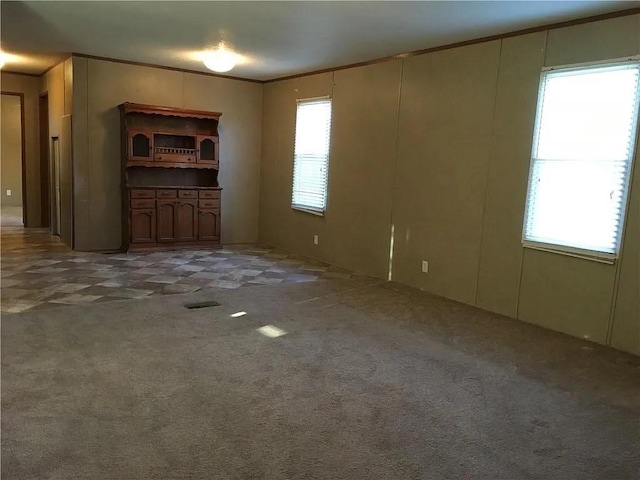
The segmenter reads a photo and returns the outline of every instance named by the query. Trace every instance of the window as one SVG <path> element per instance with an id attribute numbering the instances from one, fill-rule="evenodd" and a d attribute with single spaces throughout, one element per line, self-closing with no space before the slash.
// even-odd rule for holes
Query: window
<path id="1" fill-rule="evenodd" d="M 331 101 L 328 97 L 298 101 L 296 121 L 294 163 L 292 198 L 292 208 L 323 214 L 326 206 L 329 145 L 330 141 L 331 107 Z"/>
<path id="2" fill-rule="evenodd" d="M 523 231 L 523 245 L 612 260 L 617 256 L 621 237 L 637 125 L 638 109 L 640 62 L 636 58 L 632 61 L 566 68 L 544 70 L 541 77 Z"/>

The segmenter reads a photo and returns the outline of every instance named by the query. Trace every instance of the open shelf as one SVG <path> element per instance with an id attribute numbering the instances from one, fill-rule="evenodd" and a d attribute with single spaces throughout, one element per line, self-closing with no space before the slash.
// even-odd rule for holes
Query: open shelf
<path id="1" fill-rule="evenodd" d="M 128 167 L 126 171 L 126 185 L 151 186 L 161 188 L 165 186 L 190 187 L 206 187 L 213 188 L 218 187 L 217 170 L 213 169 L 157 168 L 152 169 L 145 167 Z"/>

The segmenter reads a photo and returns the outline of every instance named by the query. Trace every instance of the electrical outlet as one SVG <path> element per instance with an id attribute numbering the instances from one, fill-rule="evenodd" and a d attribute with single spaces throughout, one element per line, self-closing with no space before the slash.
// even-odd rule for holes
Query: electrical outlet
<path id="1" fill-rule="evenodd" d="M 422 272 L 424 273 L 428 273 L 429 265 L 428 266 L 428 261 L 424 260 L 422 262 Z"/>
<path id="2" fill-rule="evenodd" d="M 319 239 L 318 235 L 314 235 L 313 239 L 313 243 L 316 245 L 318 245 L 319 241 Z"/>
<path id="3" fill-rule="evenodd" d="M 9 196 L 13 195 L 12 194 L 12 190 L 8 189 L 6 191 L 6 195 Z"/>

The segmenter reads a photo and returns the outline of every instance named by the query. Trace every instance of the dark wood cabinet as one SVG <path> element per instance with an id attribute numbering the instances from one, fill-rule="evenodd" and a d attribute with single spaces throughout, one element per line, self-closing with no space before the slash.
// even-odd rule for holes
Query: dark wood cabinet
<path id="1" fill-rule="evenodd" d="M 216 242 L 219 241 L 220 217 L 220 208 L 212 209 L 199 209 L 198 230 L 198 239 L 204 241 L 212 241 Z"/>
<path id="2" fill-rule="evenodd" d="M 129 244 L 142 245 L 158 244 L 176 246 L 185 245 L 196 245 L 203 242 L 215 245 L 220 241 L 220 192 L 219 188 L 209 189 L 202 187 L 195 189 L 168 189 L 140 188 L 130 190 L 130 222 L 129 227 L 130 235 Z"/>
<path id="3" fill-rule="evenodd" d="M 157 238 L 158 242 L 191 242 L 197 240 L 198 221 L 197 214 L 197 206 L 195 200 L 186 200 L 174 199 L 172 200 L 157 200 Z"/>
<path id="4" fill-rule="evenodd" d="M 156 212 L 157 214 L 157 242 L 175 242 L 177 237 L 176 234 L 176 205 L 175 200 L 157 200 Z"/>
<path id="5" fill-rule="evenodd" d="M 207 164 L 218 165 L 218 137 L 210 136 L 197 136 L 197 150 L 198 148 L 197 162 L 201 164 Z"/>
<path id="6" fill-rule="evenodd" d="M 131 208 L 130 219 L 131 243 L 147 243 L 154 242 L 156 237 L 156 215 L 155 208 Z"/>
<path id="7" fill-rule="evenodd" d="M 176 203 L 175 215 L 176 221 L 176 240 L 181 241 L 196 241 L 198 238 L 197 234 L 198 228 L 197 201 L 193 200 L 178 200 Z"/>
<path id="8" fill-rule="evenodd" d="M 122 181 L 123 235 L 122 250 L 150 248 L 215 247 L 220 245 L 221 219 L 220 215 L 221 189 L 218 183 L 219 159 L 218 125 L 221 113 L 128 103 L 120 104 L 122 135 Z"/>
<path id="9" fill-rule="evenodd" d="M 127 155 L 130 160 L 135 161 L 151 161 L 153 148 L 152 143 L 152 134 L 149 132 L 140 130 L 132 129 L 127 131 Z"/>

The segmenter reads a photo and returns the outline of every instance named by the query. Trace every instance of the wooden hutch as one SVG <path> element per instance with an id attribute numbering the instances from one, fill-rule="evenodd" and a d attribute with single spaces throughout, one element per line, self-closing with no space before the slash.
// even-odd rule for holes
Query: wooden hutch
<path id="1" fill-rule="evenodd" d="M 128 103 L 119 105 L 121 114 L 122 160 L 122 174 L 123 250 L 154 248 L 211 247 L 220 246 L 220 223 L 221 189 L 218 184 L 219 156 L 218 124 L 221 113 Z"/>

